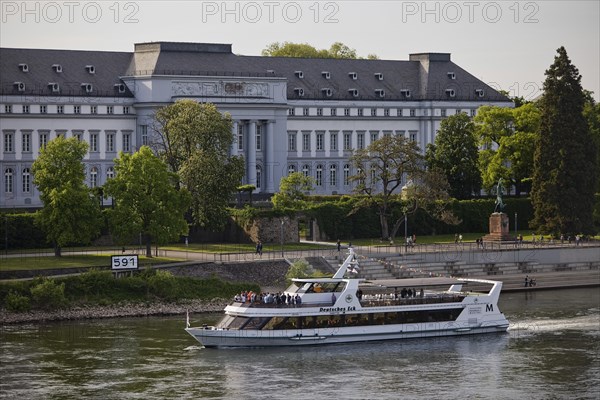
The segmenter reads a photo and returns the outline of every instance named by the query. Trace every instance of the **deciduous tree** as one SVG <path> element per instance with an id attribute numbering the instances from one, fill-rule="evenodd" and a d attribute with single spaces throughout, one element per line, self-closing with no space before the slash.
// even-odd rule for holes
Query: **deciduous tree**
<path id="1" fill-rule="evenodd" d="M 244 162 L 241 156 L 231 156 L 229 152 L 234 140 L 232 132 L 232 122 L 230 114 L 221 114 L 213 104 L 201 104 L 192 100 L 180 100 L 155 112 L 155 130 L 158 134 L 159 139 L 155 146 L 159 155 L 165 160 L 173 172 L 179 175 L 182 185 L 188 189 L 192 196 L 192 215 L 194 222 L 207 229 L 218 230 L 224 226 L 228 214 L 226 209 L 231 197 L 236 192 L 244 173 Z"/>
<path id="2" fill-rule="evenodd" d="M 90 190 L 85 184 L 85 168 L 82 161 L 87 151 L 87 144 L 74 138 L 65 139 L 62 135 L 48 143 L 46 147 L 41 149 L 38 157 L 32 165 L 33 182 L 40 191 L 40 198 L 44 206 L 38 214 L 38 220 L 46 233 L 49 241 L 53 243 L 56 257 L 61 255 L 61 248 L 70 243 L 76 243 L 85 244 L 90 242 L 93 237 L 99 233 L 102 221 L 100 212 L 99 199 L 91 194 Z"/>
<path id="3" fill-rule="evenodd" d="M 504 107 L 488 106 L 480 107 L 474 120 L 476 134 L 482 149 L 479 153 L 479 166 L 481 171 L 483 187 L 487 190 L 491 189 L 500 178 L 514 186 L 517 196 L 523 191 L 529 191 L 531 186 L 535 131 L 539 129 L 541 118 L 539 108 L 533 103 L 528 103 L 513 109 Z"/>
<path id="4" fill-rule="evenodd" d="M 357 173 L 349 178 L 356 183 L 354 193 L 365 195 L 364 200 L 359 206 L 377 205 L 382 237 L 386 241 L 389 237 L 389 224 L 390 214 L 389 209 L 392 196 L 399 191 L 403 181 L 408 178 L 419 180 L 424 170 L 424 161 L 419 148 L 416 142 L 407 140 L 401 135 L 394 136 L 388 135 L 372 143 L 366 148 L 355 151 L 350 160 Z"/>
<path id="5" fill-rule="evenodd" d="M 320 50 L 309 44 L 305 43 L 281 42 L 283 43 L 275 42 L 269 45 L 261 51 L 263 56 L 280 57 L 311 58 L 324 58 L 347 59 L 352 59 L 363 58 L 357 56 L 356 50 L 351 48 L 343 43 L 339 42 L 333 43 L 329 49 L 322 49 Z M 374 54 L 370 54 L 366 57 L 369 59 L 377 59 L 378 57 Z"/>
<path id="6" fill-rule="evenodd" d="M 474 131 L 475 127 L 470 118 L 464 113 L 459 114 L 450 116 L 442 121 L 434 143 L 428 146 L 426 156 L 427 163 L 430 168 L 436 168 L 443 173 L 449 184 L 451 196 L 461 200 L 471 198 L 474 193 L 479 193 L 481 186 L 481 177 L 478 166 L 478 147 Z"/>
<path id="7" fill-rule="evenodd" d="M 285 177 L 280 180 L 280 185 L 279 192 L 274 194 L 271 200 L 272 200 L 275 209 L 282 210 L 288 209 L 295 210 L 300 210 L 304 208 L 306 204 L 305 201 L 306 196 L 305 193 L 313 190 L 314 180 L 311 176 L 305 176 L 300 172 L 294 172 Z"/>
<path id="8" fill-rule="evenodd" d="M 584 116 L 585 95 L 581 85 L 581 76 L 578 70 L 571 62 L 564 47 L 559 47 L 553 63 L 546 72 L 543 96 L 539 102 L 542 116 L 539 133 L 536 138 L 532 200 L 534 211 L 533 225 L 542 232 L 557 235 L 562 233 L 573 235 L 581 233 L 588 234 L 594 233 L 592 216 L 597 178 L 597 160 L 598 150 L 590 133 L 589 126 Z"/>
<path id="9" fill-rule="evenodd" d="M 115 161 L 115 169 L 116 175 L 105 184 L 105 194 L 114 198 L 114 208 L 108 211 L 111 224 L 111 230 L 120 240 L 127 241 L 141 234 L 146 246 L 146 256 L 151 257 L 151 243 L 164 243 L 177 239 L 182 235 L 187 234 L 188 229 L 184 214 L 189 206 L 190 197 L 186 189 L 176 190 L 175 185 L 178 179 L 175 173 L 169 172 L 167 165 L 155 155 L 149 147 L 143 145 L 139 151 L 131 155 L 123 153 Z"/>

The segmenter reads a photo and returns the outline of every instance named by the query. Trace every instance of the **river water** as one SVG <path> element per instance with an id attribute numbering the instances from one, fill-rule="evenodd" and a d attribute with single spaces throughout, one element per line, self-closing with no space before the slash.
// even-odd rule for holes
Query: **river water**
<path id="1" fill-rule="evenodd" d="M 0 399 L 214 399 L 410 399 L 414 398 L 525 399 L 599 399 L 600 393 L 600 290 L 592 288 L 502 294 L 499 306 L 511 323 L 511 329 L 505 334 L 425 339 L 317 347 L 262 349 L 203 349 L 184 331 L 185 317 L 156 317 L 5 326 L 0 331 Z M 214 323 L 218 316 L 192 315 L 192 324 Z"/>

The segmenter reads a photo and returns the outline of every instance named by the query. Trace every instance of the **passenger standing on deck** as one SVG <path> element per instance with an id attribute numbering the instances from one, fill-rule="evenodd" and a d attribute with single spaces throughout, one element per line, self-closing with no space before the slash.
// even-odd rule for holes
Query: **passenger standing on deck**
<path id="1" fill-rule="evenodd" d="M 334 305 L 336 301 L 336 298 L 335 293 L 332 293 L 332 298 L 331 296 L 332 301 L 332 305 Z"/>
<path id="2" fill-rule="evenodd" d="M 528 287 L 529 283 L 529 279 L 528 275 L 526 275 L 525 280 L 525 287 Z"/>

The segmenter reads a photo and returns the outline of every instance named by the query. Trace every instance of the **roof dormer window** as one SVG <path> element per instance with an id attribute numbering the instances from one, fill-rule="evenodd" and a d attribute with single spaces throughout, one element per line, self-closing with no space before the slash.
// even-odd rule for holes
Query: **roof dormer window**
<path id="1" fill-rule="evenodd" d="M 359 95 L 359 90 L 355 88 L 352 88 L 347 91 L 354 97 L 358 97 Z"/>
<path id="2" fill-rule="evenodd" d="M 81 86 L 85 91 L 87 93 L 91 93 L 93 90 L 93 85 L 90 83 L 82 83 Z"/>
<path id="3" fill-rule="evenodd" d="M 95 74 L 95 66 L 93 65 L 86 65 L 85 68 L 89 74 Z"/>
<path id="4" fill-rule="evenodd" d="M 331 76 L 329 71 L 322 71 L 321 73 L 324 78 L 326 79 L 330 79 Z"/>
<path id="5" fill-rule="evenodd" d="M 121 83 L 118 83 L 114 85 L 115 89 L 121 94 L 125 93 L 126 89 L 125 84 Z"/>
<path id="6" fill-rule="evenodd" d="M 297 96 L 302 97 L 304 96 L 304 89 L 302 88 L 294 88 L 294 92 L 295 92 Z"/>
<path id="7" fill-rule="evenodd" d="M 351 79 L 353 80 L 357 80 L 358 75 L 357 74 L 356 72 L 349 72 L 349 74 L 348 74 Z"/>
<path id="8" fill-rule="evenodd" d="M 478 97 L 484 97 L 484 95 L 485 93 L 483 89 L 476 89 L 475 92 L 476 93 Z"/>
<path id="9" fill-rule="evenodd" d="M 330 88 L 322 88 L 321 90 L 323 94 L 327 97 L 331 97 L 333 94 L 333 90 Z"/>
<path id="10" fill-rule="evenodd" d="M 456 93 L 454 89 L 446 89 L 446 93 L 449 97 L 453 97 L 452 98 L 456 96 Z"/>
<path id="11" fill-rule="evenodd" d="M 298 77 L 296 78 L 303 79 L 304 77 L 303 71 L 295 71 L 294 74 Z"/>
<path id="12" fill-rule="evenodd" d="M 375 89 L 375 92 L 377 96 L 382 98 L 385 97 L 385 90 L 383 89 Z"/>
<path id="13" fill-rule="evenodd" d="M 16 89 L 20 92 L 24 92 L 25 90 L 25 83 L 21 82 L 14 82 L 14 85 Z"/>
<path id="14" fill-rule="evenodd" d="M 63 70 L 61 65 L 59 64 L 54 64 L 53 63 L 52 68 L 56 73 L 62 73 Z"/>
<path id="15" fill-rule="evenodd" d="M 49 82 L 51 83 L 48 83 L 49 88 L 51 89 L 52 93 L 58 93 L 60 90 L 60 88 L 59 84 L 54 82 Z"/>
<path id="16" fill-rule="evenodd" d="M 374 73 L 375 78 L 380 81 L 384 80 L 383 79 L 383 73 L 377 72 L 378 73 Z"/>
<path id="17" fill-rule="evenodd" d="M 28 64 L 24 63 L 19 63 L 21 64 L 18 64 L 19 69 L 23 72 L 25 73 L 29 72 Z"/>
<path id="18" fill-rule="evenodd" d="M 447 74 L 449 78 L 450 79 L 455 80 L 456 78 L 455 73 L 453 72 L 447 72 Z"/>
<path id="19" fill-rule="evenodd" d="M 411 96 L 411 91 L 408 89 L 401 89 L 400 91 L 401 95 L 402 95 L 407 98 L 410 98 Z"/>

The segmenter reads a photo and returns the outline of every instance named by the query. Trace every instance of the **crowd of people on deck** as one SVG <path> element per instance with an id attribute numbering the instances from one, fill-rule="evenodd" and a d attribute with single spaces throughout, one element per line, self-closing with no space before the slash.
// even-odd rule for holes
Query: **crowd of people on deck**
<path id="1" fill-rule="evenodd" d="M 424 297 L 424 292 L 422 287 L 418 293 L 416 289 L 407 288 L 403 288 L 400 292 L 400 297 L 403 298 L 410 298 L 419 296 L 420 297 Z M 398 300 L 398 292 L 396 288 L 394 291 L 394 298 Z"/>
<path id="2" fill-rule="evenodd" d="M 265 292 L 267 293 L 255 293 L 251 291 L 245 291 L 234 296 L 234 302 L 242 303 L 255 304 L 283 305 L 290 306 L 300 306 L 302 303 L 302 299 L 298 294 L 294 295 L 286 294 L 281 292 L 275 293 Z"/>

